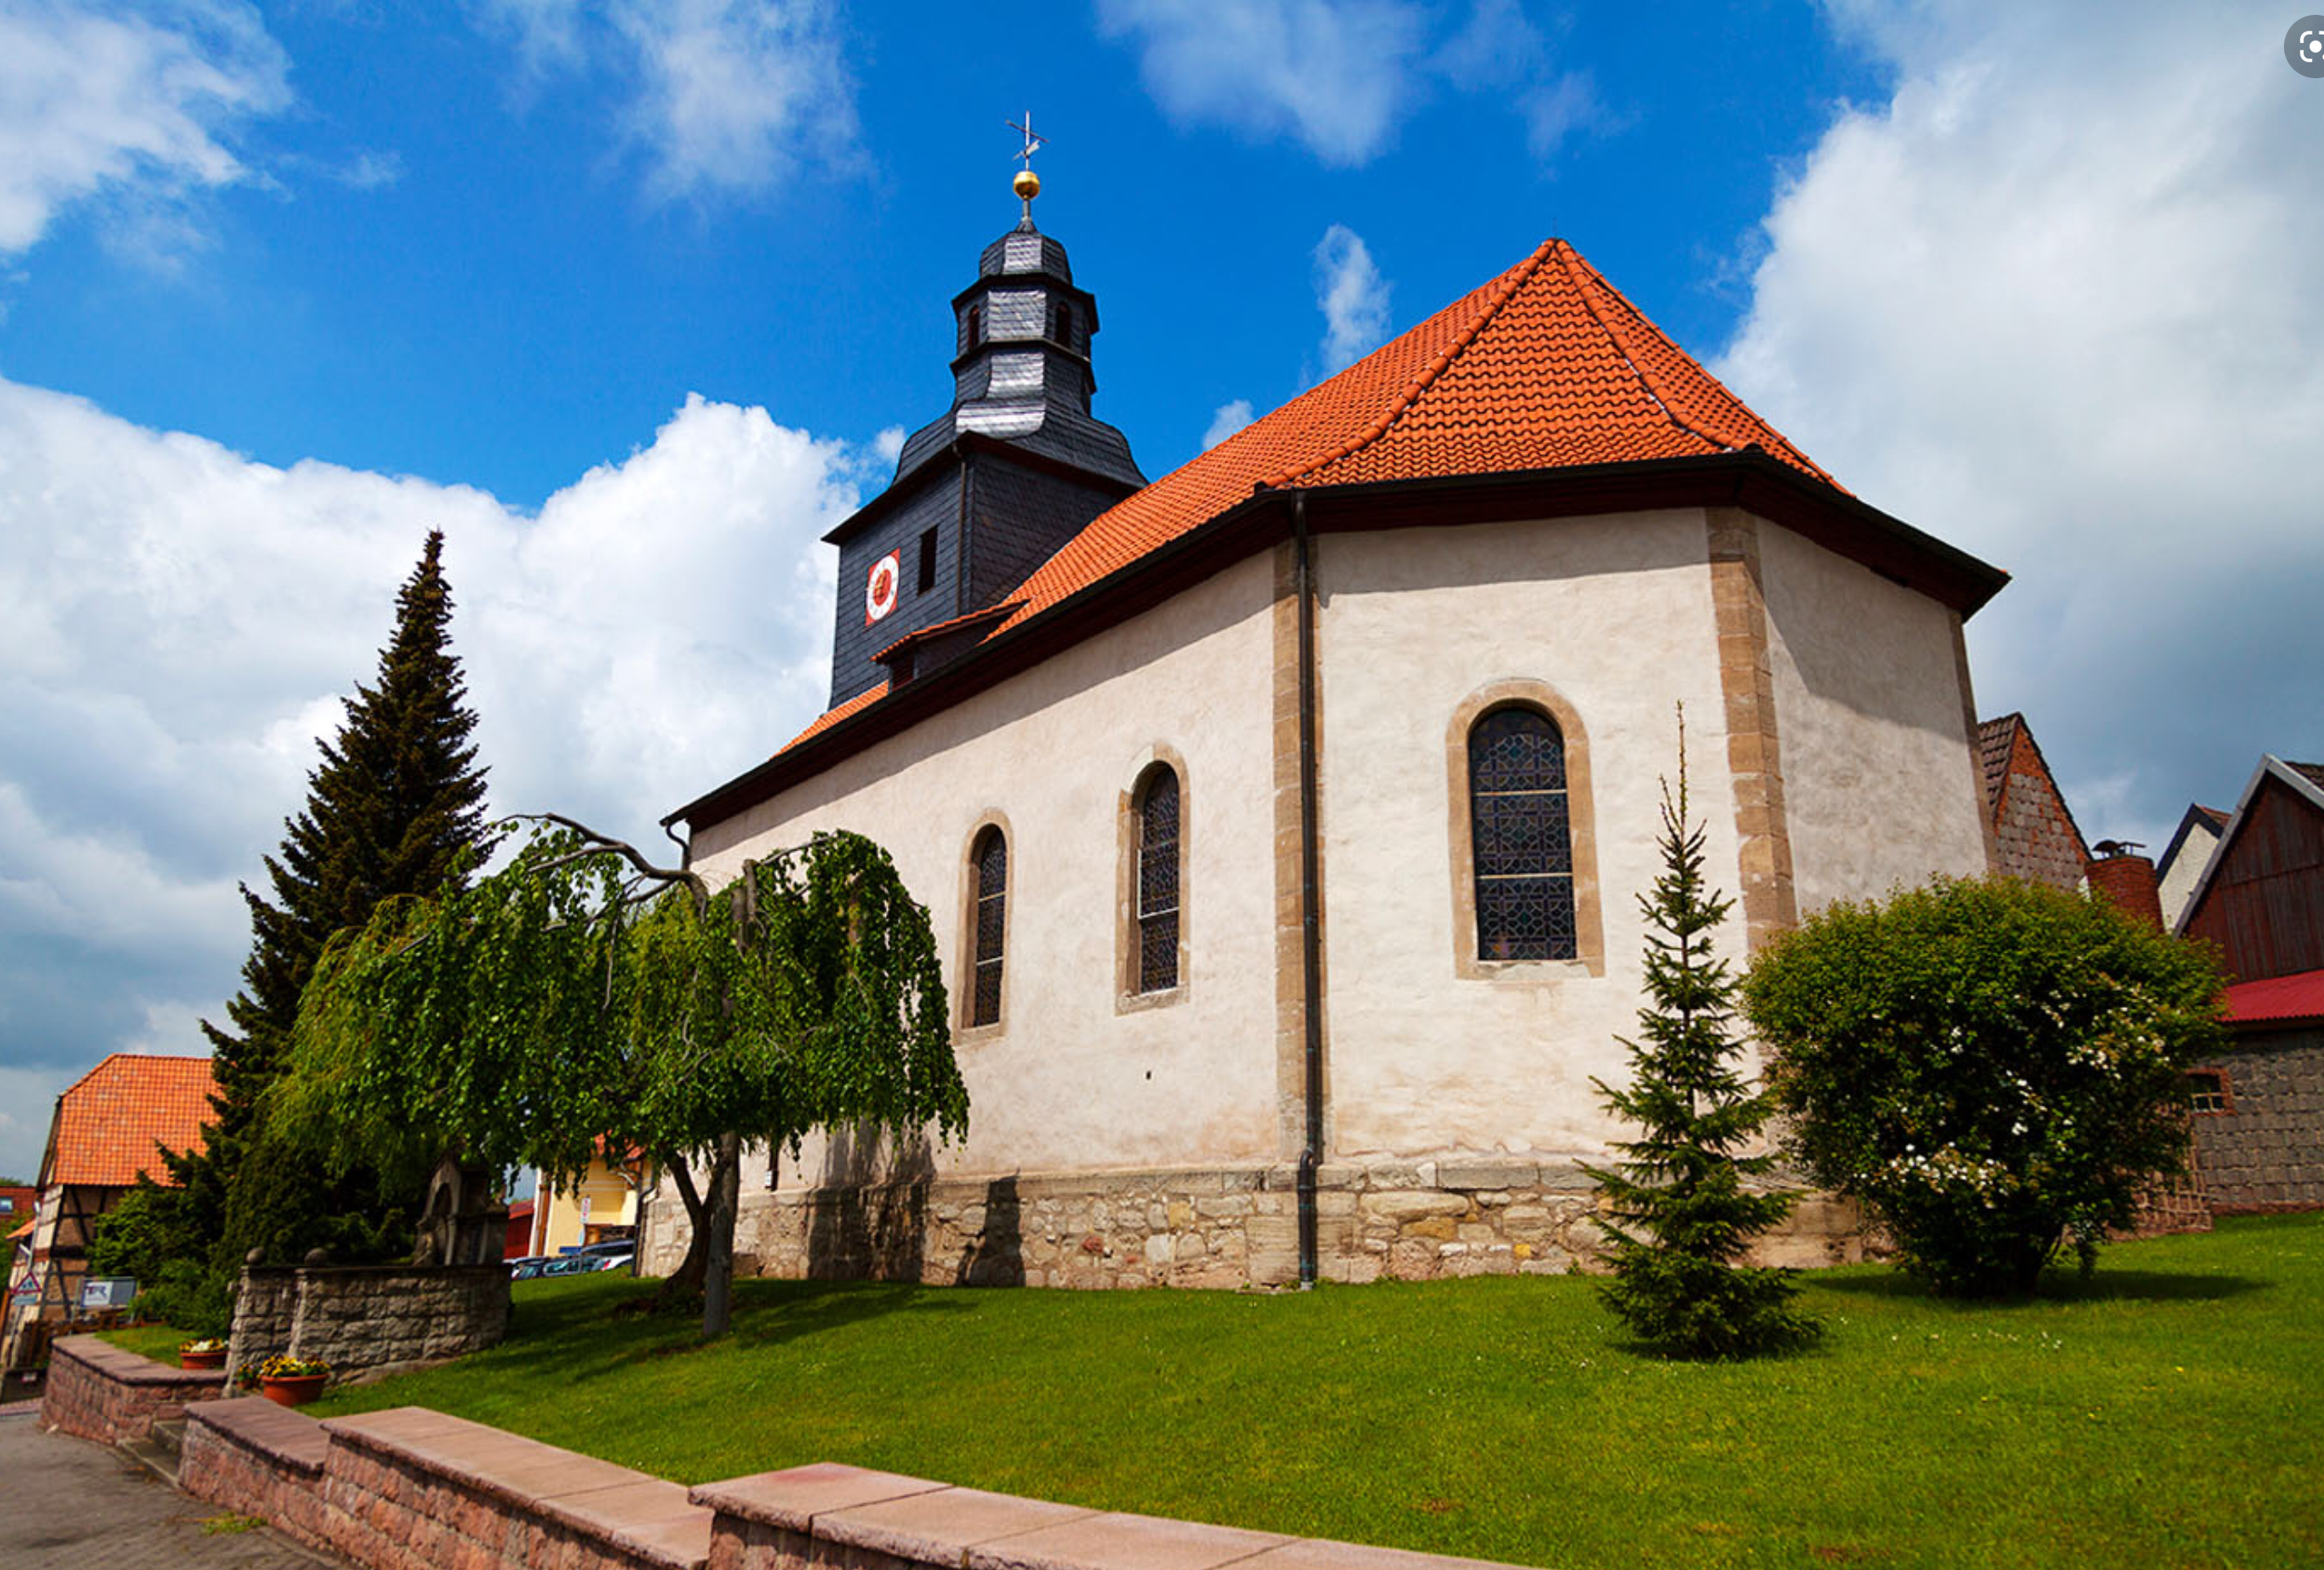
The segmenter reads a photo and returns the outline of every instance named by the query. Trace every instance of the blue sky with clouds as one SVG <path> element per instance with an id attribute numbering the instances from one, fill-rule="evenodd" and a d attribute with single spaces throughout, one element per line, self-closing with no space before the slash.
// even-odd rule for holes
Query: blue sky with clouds
<path id="1" fill-rule="evenodd" d="M 2324 422 L 2324 86 L 2288 70 L 2280 40 L 2297 7 L 1880 3 L 1650 7 L 1458 0 L 1115 0 L 1014 9 L 750 0 L 473 0 L 462 5 L 0 2 L 0 1172 L 32 1168 L 55 1092 L 108 1050 L 197 1051 L 248 945 L 235 886 L 274 845 L 340 695 L 369 668 L 423 530 L 441 526 L 498 806 L 561 806 L 630 833 L 762 755 L 815 713 L 826 673 L 831 561 L 816 537 L 883 482 L 896 432 L 937 413 L 948 393 L 949 298 L 1014 215 L 1008 119 L 1029 107 L 1050 135 L 1038 214 L 1102 303 L 1098 407 L 1157 475 L 1560 234 L 1865 499 L 2010 569 L 2018 580 L 1970 628 L 1981 707 L 2027 710 L 2089 832 L 2163 840 L 2190 797 L 2227 805 L 2261 750 L 2324 756 L 2316 690 L 2324 551 L 2313 450 Z"/>

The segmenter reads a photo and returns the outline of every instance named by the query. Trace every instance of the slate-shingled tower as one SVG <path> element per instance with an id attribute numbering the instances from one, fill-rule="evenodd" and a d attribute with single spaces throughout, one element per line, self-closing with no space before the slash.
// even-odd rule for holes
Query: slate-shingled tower
<path id="1" fill-rule="evenodd" d="M 888 681 L 907 681 L 974 645 L 1006 593 L 1100 513 L 1146 483 L 1122 432 L 1090 415 L 1095 386 L 1090 347 L 1099 325 L 1095 297 L 1074 285 L 1064 246 L 1035 228 L 1028 198 L 1023 221 L 983 250 L 975 281 L 955 297 L 955 396 L 948 410 L 907 438 L 891 486 L 825 538 L 840 548 L 831 699 L 834 706 Z"/>

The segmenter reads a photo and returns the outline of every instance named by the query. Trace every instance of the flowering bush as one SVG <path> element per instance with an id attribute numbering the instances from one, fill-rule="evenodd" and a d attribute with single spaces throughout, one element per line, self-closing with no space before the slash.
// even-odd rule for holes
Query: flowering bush
<path id="1" fill-rule="evenodd" d="M 330 1375 L 331 1370 L 329 1364 L 320 1361 L 296 1358 L 284 1353 L 268 1359 L 259 1366 L 258 1375 L 261 1379 L 282 1379 Z"/>
<path id="2" fill-rule="evenodd" d="M 2088 1269 L 2108 1228 L 2129 1225 L 2143 1189 L 2184 1167 L 2184 1068 L 2223 1048 L 2219 976 L 2210 949 L 2180 941 L 2081 896 L 1999 878 L 1940 882 L 1873 904 L 1837 903 L 1772 943 L 1755 958 L 1744 986 L 1746 1013 L 1770 1052 L 1768 1080 L 1791 1122 L 1786 1145 L 1815 1182 L 1860 1200 L 1894 1238 L 1907 1266 L 1944 1294 L 2027 1293 L 2068 1238 Z"/>
<path id="3" fill-rule="evenodd" d="M 181 1342 L 179 1349 L 180 1353 L 204 1354 L 225 1351 L 229 1345 L 225 1339 L 214 1336 L 204 1336 Z"/>

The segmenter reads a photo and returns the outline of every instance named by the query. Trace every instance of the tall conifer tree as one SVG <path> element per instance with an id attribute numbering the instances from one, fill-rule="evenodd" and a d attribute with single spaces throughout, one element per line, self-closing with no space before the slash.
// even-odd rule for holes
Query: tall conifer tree
<path id="1" fill-rule="evenodd" d="M 1600 1290 L 1610 1307 L 1646 1341 L 1686 1356 L 1740 1356 L 1812 1338 L 1819 1326 L 1791 1303 L 1794 1288 L 1787 1271 L 1738 1264 L 1754 1236 L 1790 1214 L 1793 1194 L 1746 1189 L 1743 1179 L 1766 1175 L 1774 1158 L 1737 1153 L 1753 1142 L 1773 1109 L 1767 1093 L 1751 1091 L 1731 1062 L 1741 1050 L 1730 1034 L 1740 985 L 1713 948 L 1712 935 L 1733 906 L 1704 879 L 1704 831 L 1689 824 L 1683 713 L 1676 800 L 1665 783 L 1659 840 L 1665 869 L 1640 904 L 1648 923 L 1640 1040 L 1623 1040 L 1631 1054 L 1632 1081 L 1620 1091 L 1592 1080 L 1609 1111 L 1640 1128 L 1639 1137 L 1614 1146 L 1625 1157 L 1611 1172 L 1588 1167 L 1612 1208 L 1612 1276 Z"/>
<path id="2" fill-rule="evenodd" d="M 220 1081 L 203 1147 L 171 1158 L 171 1171 L 183 1188 L 178 1228 L 189 1256 L 214 1253 L 219 1268 L 229 1268 L 254 1244 L 279 1257 L 318 1244 L 357 1254 L 391 1249 L 406 1218 L 394 1213 L 417 1197 L 381 1193 L 376 1174 L 357 1173 L 329 1186 L 299 1154 L 268 1138 L 261 1125 L 263 1097 L 284 1070 L 300 1000 L 324 943 L 341 927 L 362 926 L 380 899 L 396 894 L 434 895 L 460 874 L 463 852 L 482 852 L 485 778 L 469 738 L 476 723 L 448 634 L 453 602 L 441 568 L 442 533 L 432 531 L 419 564 L 399 592 L 396 627 L 371 684 L 359 685 L 335 739 L 322 744 L 304 810 L 289 821 L 279 853 L 264 860 L 273 898 L 242 886 L 255 933 L 241 992 L 226 1006 L 230 1030 L 204 1022 Z"/>

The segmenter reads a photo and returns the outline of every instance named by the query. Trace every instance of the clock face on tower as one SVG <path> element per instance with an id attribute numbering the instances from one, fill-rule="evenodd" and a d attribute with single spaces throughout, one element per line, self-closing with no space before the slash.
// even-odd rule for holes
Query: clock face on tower
<path id="1" fill-rule="evenodd" d="M 900 551 L 892 551 L 873 562 L 867 576 L 865 607 L 865 625 L 869 626 L 882 620 L 895 610 L 898 601 L 900 583 Z"/>

